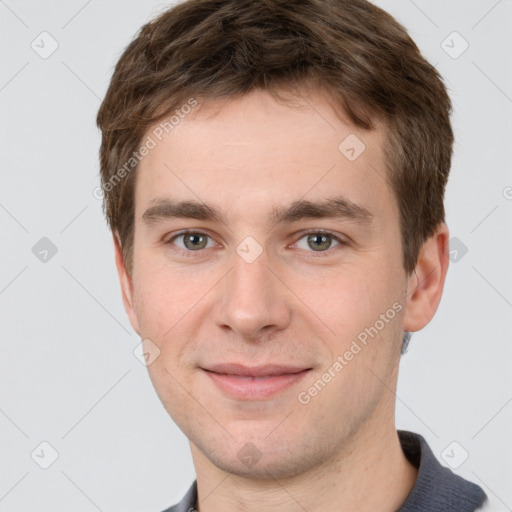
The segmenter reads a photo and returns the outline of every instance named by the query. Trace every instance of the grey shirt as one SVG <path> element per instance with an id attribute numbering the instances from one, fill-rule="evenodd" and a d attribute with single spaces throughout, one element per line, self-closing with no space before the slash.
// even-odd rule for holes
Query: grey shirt
<path id="1" fill-rule="evenodd" d="M 472 512 L 478 509 L 487 502 L 487 496 L 479 486 L 457 475 L 439 463 L 426 441 L 421 435 L 412 432 L 397 430 L 403 451 L 407 458 L 418 470 L 417 478 L 414 486 L 407 498 L 397 512 Z M 195 512 L 197 508 L 197 481 L 194 481 L 184 497 L 178 504 L 167 509 L 162 512 Z"/>

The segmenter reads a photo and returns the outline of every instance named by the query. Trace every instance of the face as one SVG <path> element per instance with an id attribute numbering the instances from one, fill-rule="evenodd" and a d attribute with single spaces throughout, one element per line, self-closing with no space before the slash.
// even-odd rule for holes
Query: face
<path id="1" fill-rule="evenodd" d="M 407 279 L 403 266 L 398 210 L 387 178 L 383 153 L 384 127 L 366 133 L 342 122 L 320 95 L 310 94 L 292 107 L 275 101 L 268 93 L 256 91 L 245 97 L 219 102 L 209 100 L 187 116 L 152 149 L 139 165 L 135 198 L 134 266 L 132 275 L 122 277 L 126 306 L 132 324 L 156 359 L 148 366 L 151 379 L 164 407 L 190 440 L 195 460 L 239 475 L 285 477 L 310 469 L 349 449 L 351 439 L 394 419 L 394 398 L 389 388 L 394 388 L 404 325 Z"/>

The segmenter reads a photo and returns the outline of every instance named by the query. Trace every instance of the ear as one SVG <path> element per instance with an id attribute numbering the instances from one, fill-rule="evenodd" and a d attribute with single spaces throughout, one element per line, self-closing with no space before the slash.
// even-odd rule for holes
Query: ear
<path id="1" fill-rule="evenodd" d="M 431 237 L 425 241 L 421 248 L 415 269 L 409 277 L 408 281 L 406 307 L 403 323 L 403 329 L 412 332 L 420 330 L 428 324 L 433 317 L 441 300 L 445 279 L 449 264 L 449 232 L 445 223 L 441 223 Z"/>
<path id="2" fill-rule="evenodd" d="M 113 238 L 115 254 L 115 261 L 119 277 L 121 287 L 123 303 L 131 324 L 133 328 L 140 337 L 140 330 L 134 301 L 132 276 L 127 272 L 119 239 L 116 233 L 113 233 Z"/>

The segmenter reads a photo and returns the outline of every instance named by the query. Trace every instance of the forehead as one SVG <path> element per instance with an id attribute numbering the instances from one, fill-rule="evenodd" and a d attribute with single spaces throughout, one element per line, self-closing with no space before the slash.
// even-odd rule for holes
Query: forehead
<path id="1" fill-rule="evenodd" d="M 136 189 L 136 218 L 140 219 L 144 211 L 164 196 L 179 200 L 193 200 L 206 203 L 238 215 L 250 215 L 254 222 L 258 218 L 268 218 L 268 210 L 303 199 L 314 201 L 341 195 L 356 204 L 368 205 L 372 213 L 392 213 L 396 206 L 388 181 L 383 149 L 385 138 L 385 127 L 377 123 L 374 131 L 359 130 L 339 117 L 329 102 L 320 94 L 306 94 L 290 103 L 279 102 L 267 92 L 258 90 L 244 96 L 222 100 L 201 100 L 195 109 L 186 109 L 187 115 L 175 116 L 171 129 L 163 130 L 161 124 L 150 128 L 145 136 L 154 139 L 154 147 L 139 165 Z"/>

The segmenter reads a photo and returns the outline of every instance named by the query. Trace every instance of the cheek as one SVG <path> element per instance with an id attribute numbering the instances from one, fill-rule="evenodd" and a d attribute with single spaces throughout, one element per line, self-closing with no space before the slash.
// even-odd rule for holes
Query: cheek
<path id="1" fill-rule="evenodd" d="M 212 272 L 193 273 L 178 269 L 169 269 L 168 265 L 152 265 L 143 269 L 139 267 L 139 273 L 135 288 L 137 315 L 142 337 L 150 339 L 159 349 L 159 356 L 149 368 L 151 377 L 156 387 L 164 383 L 173 389 L 173 381 L 167 372 L 181 375 L 180 380 L 186 379 L 189 371 L 195 364 L 198 340 L 205 338 L 200 336 L 201 329 L 212 330 L 206 326 L 212 305 L 211 298 L 207 293 L 219 281 Z"/>
<path id="2" fill-rule="evenodd" d="M 359 267 L 357 271 L 349 272 L 325 283 L 325 293 L 314 296 L 310 299 L 326 324 L 335 332 L 329 336 L 328 347 L 331 361 L 335 361 L 338 356 L 342 356 L 343 369 L 340 373 L 341 377 L 333 387 L 340 386 L 345 379 L 352 381 L 354 396 L 357 402 L 367 392 L 369 383 L 381 386 L 369 369 L 380 375 L 387 375 L 391 364 L 395 359 L 402 340 L 402 321 L 404 306 L 400 268 L 387 268 L 385 262 L 379 266 L 375 264 Z"/>
<path id="3" fill-rule="evenodd" d="M 398 280 L 392 279 L 390 270 L 370 262 L 363 264 L 342 266 L 320 276 L 317 274 L 314 279 L 301 277 L 296 282 L 299 297 L 304 297 L 304 302 L 318 317 L 338 339 L 345 340 L 376 321 L 381 313 L 385 313 L 399 297 L 399 291 Z"/>
<path id="4" fill-rule="evenodd" d="M 167 269 L 159 267 L 157 268 L 139 267 L 139 271 L 134 284 L 134 293 L 137 315 L 142 334 L 146 337 L 162 340 L 171 335 L 175 325 L 178 324 L 179 320 L 187 315 L 198 301 L 197 283 L 181 277 L 179 272 L 172 273 Z"/>

